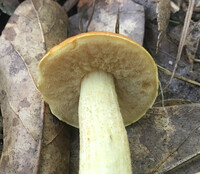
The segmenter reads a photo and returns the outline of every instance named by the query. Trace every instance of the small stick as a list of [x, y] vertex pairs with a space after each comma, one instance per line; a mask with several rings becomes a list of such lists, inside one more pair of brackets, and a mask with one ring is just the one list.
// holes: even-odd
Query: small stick
[[162, 86], [160, 81], [159, 80], [159, 84], [161, 96], [161, 103], [163, 110], [167, 116], [168, 118], [168, 113], [166, 108], [165, 105], [164, 100], [164, 96]]
[[118, 8], [117, 18], [115, 28], [115, 33], [118, 33], [119, 35], [119, 30], [120, 22], [119, 24], [120, 13], [120, 9]]
[[[180, 80], [190, 83], [194, 85], [196, 85], [200, 87], [200, 83], [186, 78], [185, 77], [174, 74], [174, 77]], [[157, 65], [158, 69], [168, 75], [172, 75], [172, 72], [166, 69], [159, 65]]]
[[96, 1], [97, 0], [94, 0], [93, 3], [92, 8], [92, 12], [90, 16], [89, 15], [89, 20], [88, 20], [86, 28], [86, 32], [88, 32], [88, 29], [93, 17], [95, 9]]
[[85, 7], [81, 7], [83, 8], [81, 14], [79, 22], [79, 29], [82, 34], [84, 31], [83, 22], [83, 18], [88, 8], [86, 7], [88, 6], [83, 6]]
[[165, 89], [170, 85], [173, 79], [174, 78], [178, 63], [180, 60], [182, 52], [185, 42], [189, 26], [193, 11], [194, 7], [195, 0], [190, 0], [189, 3], [189, 5], [187, 13], [185, 18], [183, 30], [181, 36], [180, 43], [178, 48], [178, 52], [176, 58], [176, 60], [173, 71], [171, 75], [171, 77], [168, 84], [166, 85]]

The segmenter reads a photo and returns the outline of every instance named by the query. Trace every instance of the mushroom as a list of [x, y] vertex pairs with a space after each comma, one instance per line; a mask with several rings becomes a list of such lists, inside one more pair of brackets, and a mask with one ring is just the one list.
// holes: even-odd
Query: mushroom
[[145, 49], [131, 39], [122, 35], [108, 32], [88, 32], [70, 38], [53, 48], [44, 56], [39, 65], [39, 71], [38, 88], [41, 92], [45, 101], [48, 103], [53, 114], [63, 121], [71, 125], [80, 129], [80, 149], [79, 174], [132, 174], [129, 144], [125, 126], [132, 124], [142, 117], [153, 104], [157, 96], [158, 82], [157, 68], [153, 59]]

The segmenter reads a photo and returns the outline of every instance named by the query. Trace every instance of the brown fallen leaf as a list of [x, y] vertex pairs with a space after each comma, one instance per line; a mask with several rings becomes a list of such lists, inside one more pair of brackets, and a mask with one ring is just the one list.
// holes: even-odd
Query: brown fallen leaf
[[[130, 145], [132, 162], [133, 173], [144, 174], [156, 174], [154, 173], [164, 174], [171, 170], [173, 170], [172, 174], [192, 174], [200, 170], [200, 165], [191, 164], [187, 169], [187, 173], [184, 173], [185, 168], [182, 166], [177, 173], [173, 171], [178, 168], [182, 162], [184, 165], [186, 161], [191, 161], [200, 154], [200, 119], [199, 115], [200, 111], [200, 104], [186, 104], [182, 105], [166, 106], [167, 116], [165, 112], [162, 107], [156, 107], [151, 109], [144, 117], [134, 124], [127, 127], [128, 136]], [[70, 174], [78, 174], [78, 169], [73, 166], [78, 166], [78, 150], [77, 146], [79, 145], [78, 132], [76, 132], [74, 137], [72, 140], [72, 144]], [[199, 157], [196, 163], [198, 164], [200, 163], [200, 159]]]
[[69, 149], [69, 128], [63, 123], [54, 118], [50, 112], [48, 106], [44, 104], [36, 85], [38, 68], [38, 63], [45, 53], [53, 46], [64, 40], [67, 36], [68, 19], [65, 13], [57, 3], [53, 1], [45, 0], [38, 1], [34, 0], [27, 0], [18, 7], [6, 26], [0, 38], [0, 62], [1, 94], [0, 96], [4, 127], [4, 144], [0, 164], [0, 173], [20, 173], [24, 174], [41, 173], [68, 173]]

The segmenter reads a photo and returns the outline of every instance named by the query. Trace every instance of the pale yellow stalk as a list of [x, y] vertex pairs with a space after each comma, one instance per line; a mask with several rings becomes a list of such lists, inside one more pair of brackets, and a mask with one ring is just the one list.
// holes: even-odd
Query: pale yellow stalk
[[80, 157], [79, 174], [132, 174], [131, 163], [129, 145], [127, 135], [121, 114], [119, 106], [115, 89], [114, 81], [112, 75], [101, 71], [97, 71], [88, 74], [82, 81], [81, 86], [80, 98], [79, 103], [79, 117], [80, 139]]

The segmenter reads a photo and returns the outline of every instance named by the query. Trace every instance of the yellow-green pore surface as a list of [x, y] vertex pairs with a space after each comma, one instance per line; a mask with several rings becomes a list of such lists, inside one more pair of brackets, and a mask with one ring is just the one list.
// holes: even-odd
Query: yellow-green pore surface
[[150, 55], [144, 48], [127, 37], [117, 34], [106, 32], [88, 32], [88, 33], [75, 36], [66, 40], [49, 51], [41, 61], [39, 65], [39, 73], [38, 88], [41, 92], [46, 102], [48, 103], [53, 114], [63, 121], [73, 126], [78, 127], [78, 107], [80, 91], [81, 81], [89, 72], [101, 70], [112, 74], [114, 78], [116, 90], [118, 97], [118, 101], [125, 125], [128, 125], [140, 119], [153, 104], [157, 96], [158, 84], [158, 79], [157, 68], [152, 57]]

